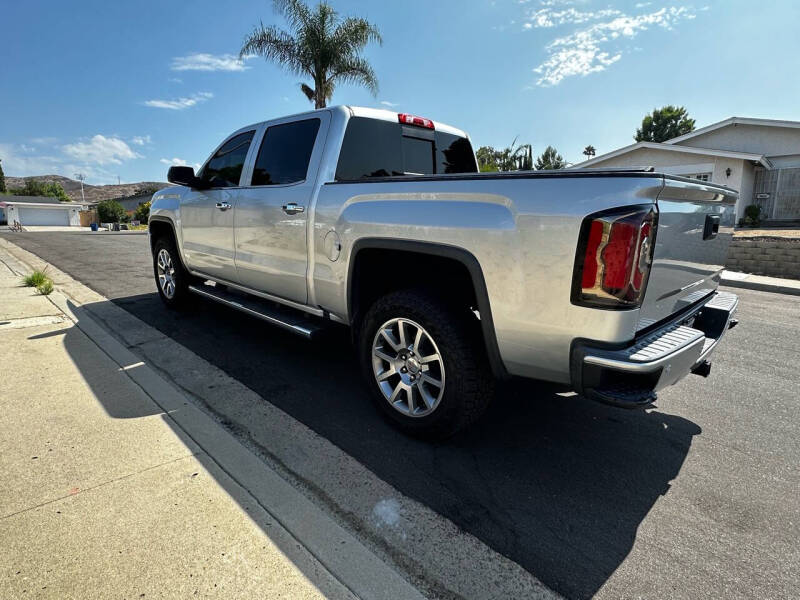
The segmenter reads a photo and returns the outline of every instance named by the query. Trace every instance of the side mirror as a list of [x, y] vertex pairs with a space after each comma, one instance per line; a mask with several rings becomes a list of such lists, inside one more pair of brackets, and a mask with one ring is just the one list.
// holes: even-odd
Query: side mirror
[[180, 185], [197, 188], [202, 188], [204, 182], [196, 177], [193, 168], [188, 166], [171, 166], [168, 171], [167, 178], [168, 182]]

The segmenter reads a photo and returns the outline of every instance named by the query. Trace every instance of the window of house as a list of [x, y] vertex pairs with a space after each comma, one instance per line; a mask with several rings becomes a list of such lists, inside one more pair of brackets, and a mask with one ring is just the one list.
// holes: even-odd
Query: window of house
[[296, 183], [306, 179], [311, 156], [320, 125], [320, 119], [315, 118], [268, 127], [266, 132], [254, 168], [252, 178], [252, 185], [275, 185]]
[[235, 136], [225, 143], [206, 164], [198, 176], [209, 183], [213, 187], [225, 187], [238, 186], [244, 163], [255, 131], [250, 131]]

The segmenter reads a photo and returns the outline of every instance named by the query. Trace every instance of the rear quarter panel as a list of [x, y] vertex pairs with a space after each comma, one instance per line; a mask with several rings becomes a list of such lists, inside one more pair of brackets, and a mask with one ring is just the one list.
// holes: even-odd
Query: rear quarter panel
[[[570, 298], [574, 260], [581, 222], [587, 214], [615, 206], [654, 203], [662, 184], [661, 178], [642, 176], [587, 176], [576, 174], [549, 177], [548, 176], [483, 177], [330, 184], [322, 185], [315, 207], [311, 267], [314, 303], [344, 320], [348, 320], [347, 284], [353, 245], [361, 238], [388, 238], [447, 244], [469, 251], [479, 262], [485, 279], [500, 353], [509, 373], [568, 383], [570, 346], [575, 336], [619, 343], [633, 338], [638, 320], [638, 310], [614, 311], [591, 309], [571, 305]], [[325, 248], [325, 237], [333, 230], [341, 242], [341, 254], [332, 262]]]

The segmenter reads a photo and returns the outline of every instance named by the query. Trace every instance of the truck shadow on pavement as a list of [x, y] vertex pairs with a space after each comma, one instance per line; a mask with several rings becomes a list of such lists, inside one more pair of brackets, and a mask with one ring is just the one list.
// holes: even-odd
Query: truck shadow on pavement
[[[155, 293], [113, 299], [114, 303], [219, 368], [348, 453], [401, 492], [440, 513], [505, 556], [517, 562], [546, 585], [570, 598], [588, 598], [597, 592], [631, 552], [639, 526], [658, 499], [669, 491], [687, 456], [694, 436], [702, 431], [694, 422], [658, 410], [628, 411], [596, 404], [557, 386], [529, 381], [513, 381], [501, 386], [494, 403], [476, 427], [448, 441], [433, 444], [411, 439], [397, 432], [381, 419], [363, 388], [356, 359], [346, 331], [335, 331], [320, 342], [310, 343], [257, 320], [203, 300], [183, 312], [167, 311]], [[115, 405], [113, 393], [97, 393], [110, 415], [126, 418], [138, 416], [136, 407]], [[256, 405], [251, 420], [230, 415], [230, 429], [245, 437], [258, 423]], [[225, 416], [226, 401], [222, 393], [205, 399], [217, 414]], [[91, 384], [91, 365], [82, 365], [80, 356], [73, 357]]]

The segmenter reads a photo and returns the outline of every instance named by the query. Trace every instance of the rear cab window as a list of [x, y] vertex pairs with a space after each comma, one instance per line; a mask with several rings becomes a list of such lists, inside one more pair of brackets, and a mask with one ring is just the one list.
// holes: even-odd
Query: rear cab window
[[467, 138], [443, 132], [393, 122], [361, 117], [354, 117], [349, 120], [340, 154], [335, 177], [337, 181], [351, 181], [379, 177], [425, 175], [452, 173], [477, 173], [478, 169], [470, 142]]

